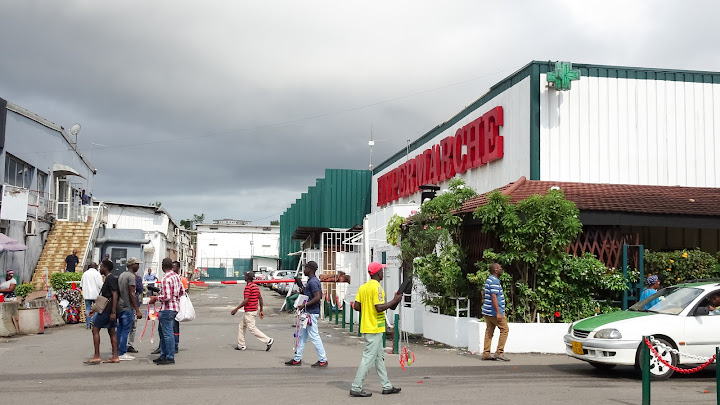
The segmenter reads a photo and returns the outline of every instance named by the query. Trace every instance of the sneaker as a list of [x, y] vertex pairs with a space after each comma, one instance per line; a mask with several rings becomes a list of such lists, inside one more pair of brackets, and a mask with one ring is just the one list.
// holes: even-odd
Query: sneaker
[[128, 346], [127, 351], [127, 352], [132, 353], [138, 353], [138, 352], [133, 346]]
[[158, 363], [165, 360], [166, 358], [164, 357], [160, 357], [153, 360], [154, 363]]
[[124, 361], [136, 360], [135, 359], [135, 357], [130, 355], [126, 353], [120, 356], [119, 355], [119, 360]]
[[177, 347], [174, 352], [176, 354], [178, 354], [179, 350]]
[[488, 356], [482, 356], [482, 360], [486, 361], [487, 360], [493, 361], [498, 360], [492, 355]]
[[270, 338], [270, 340], [267, 344], [266, 352], [267, 351], [269, 351], [272, 346], [274, 342], [274, 339], [272, 338]]
[[161, 352], [160, 348], [158, 347], [157, 349], [151, 352], [151, 354], [160, 354]]
[[317, 361], [317, 362], [311, 365], [311, 367], [317, 368], [326, 367], [328, 366], [328, 362], [327, 361], [321, 362], [322, 361]]
[[393, 387], [389, 389], [384, 389], [381, 393], [385, 395], [389, 394], [393, 394], [400, 393], [401, 389], [402, 388], [397, 387]]
[[290, 366], [300, 366], [302, 362], [300, 359], [300, 361], [296, 361], [293, 359], [290, 360], [284, 363], [285, 365]]
[[350, 396], [353, 397], [368, 397], [372, 396], [372, 393], [367, 392], [363, 391], [357, 391], [351, 390], [350, 392]]
[[166, 358], [156, 363], [158, 365], [164, 365], [175, 364], [175, 363], [174, 359], [170, 359]]
[[246, 350], [246, 346], [238, 346], [234, 349], [236, 350], [238, 350], [242, 351]]
[[503, 355], [494, 354], [494, 359], [508, 362], [511, 360]]

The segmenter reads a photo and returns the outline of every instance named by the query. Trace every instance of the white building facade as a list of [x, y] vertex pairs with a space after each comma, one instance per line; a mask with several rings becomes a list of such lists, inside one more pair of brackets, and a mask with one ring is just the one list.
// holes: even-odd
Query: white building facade
[[218, 220], [211, 224], [197, 224], [196, 229], [196, 266], [204, 278], [221, 279], [228, 279], [241, 278], [244, 271], [252, 270], [257, 271], [261, 270], [270, 271], [278, 269], [279, 251], [279, 226], [263, 225], [251, 225], [245, 221], [234, 223], [230, 220]]
[[143, 257], [139, 258], [142, 262], [141, 270], [145, 272], [149, 269], [158, 274], [162, 274], [160, 266], [163, 259], [167, 257], [181, 262], [184, 266], [183, 271], [187, 272], [192, 261], [192, 250], [188, 233], [177, 225], [165, 208], [145, 205], [113, 202], [106, 202], [108, 213], [107, 226], [111, 228], [124, 229], [139, 229], [143, 231], [145, 238], [150, 241], [143, 246]]

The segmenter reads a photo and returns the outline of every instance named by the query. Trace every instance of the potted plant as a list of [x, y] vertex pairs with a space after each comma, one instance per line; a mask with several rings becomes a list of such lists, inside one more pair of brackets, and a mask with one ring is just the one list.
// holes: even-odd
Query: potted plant
[[28, 283], [23, 283], [15, 288], [15, 292], [16, 296], [21, 297], [23, 302], [27, 296], [35, 290], [35, 288], [32, 284]]

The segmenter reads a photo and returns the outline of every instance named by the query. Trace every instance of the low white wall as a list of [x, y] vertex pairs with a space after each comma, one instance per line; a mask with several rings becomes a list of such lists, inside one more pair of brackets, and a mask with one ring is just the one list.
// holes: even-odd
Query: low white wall
[[400, 313], [401, 314], [400, 323], [401, 330], [413, 334], [423, 334], [423, 315], [426, 311], [423, 309], [417, 309], [409, 307], [402, 307]]
[[[563, 338], [567, 331], [569, 324], [565, 323], [510, 323], [508, 339], [505, 346], [505, 352], [514, 353], [544, 353], [561, 354], [565, 353], [565, 346]], [[468, 350], [481, 353], [483, 350], [486, 323], [473, 317], [467, 326], [467, 332]], [[491, 350], [495, 351], [499, 337], [499, 332], [496, 328], [493, 339]]]
[[437, 341], [451, 346], [464, 348], [468, 347], [468, 324], [476, 318], [456, 317], [423, 311], [422, 316], [422, 322], [423, 334], [425, 338]]

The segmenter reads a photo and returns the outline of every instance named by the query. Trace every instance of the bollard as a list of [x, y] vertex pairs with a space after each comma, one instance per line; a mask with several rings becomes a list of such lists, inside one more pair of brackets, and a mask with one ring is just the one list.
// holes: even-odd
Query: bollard
[[386, 341], [387, 335], [386, 331], [384, 332], [383, 333], [383, 348], [387, 347], [386, 346]]
[[345, 302], [342, 309], [342, 328], [345, 329], [346, 327], [346, 307]]
[[395, 314], [394, 321], [394, 328], [393, 349], [393, 353], [398, 354], [399, 352], [399, 345], [400, 327], [399, 314]]
[[353, 331], [354, 319], [354, 310], [351, 306], [350, 311], [350, 328], [349, 330], [352, 334]]
[[716, 403], [720, 405], [720, 367], [718, 367], [718, 360], [720, 360], [720, 348], [716, 346], [716, 358], [715, 362], [716, 366], [716, 389], [717, 399]]
[[339, 307], [337, 304], [335, 307], [335, 325], [337, 326], [339, 322]]
[[357, 334], [359, 338], [361, 335], [361, 326], [362, 314], [359, 310], [358, 315], [358, 330]]
[[643, 336], [642, 341], [641, 358], [642, 380], [642, 405], [650, 405], [651, 394], [650, 389], [650, 351], [646, 343], [646, 336]]

